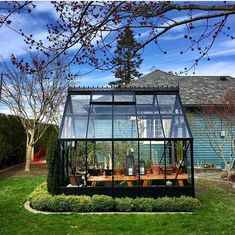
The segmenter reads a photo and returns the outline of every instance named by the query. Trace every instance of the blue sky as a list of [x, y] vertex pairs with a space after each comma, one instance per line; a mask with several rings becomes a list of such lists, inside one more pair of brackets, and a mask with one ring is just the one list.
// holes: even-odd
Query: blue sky
[[[178, 72], [191, 65], [195, 58], [195, 52], [190, 51], [182, 55], [181, 56], [180, 51], [186, 49], [187, 44], [187, 40], [184, 39], [185, 27], [180, 26], [162, 37], [159, 41], [162, 49], [168, 53], [165, 55], [160, 52], [155, 45], [147, 46], [142, 54], [143, 62], [140, 71], [144, 74], [149, 73], [151, 68], [160, 69], [166, 71], [170, 71]], [[205, 59], [200, 62], [196, 69], [196, 75], [226, 75], [235, 76], [235, 40], [231, 40], [223, 36], [222, 36], [217, 39], [215, 44], [210, 53], [210, 62]], [[10, 27], [18, 29], [23, 28], [26, 33], [33, 34], [36, 39], [45, 39], [47, 35], [46, 23], [53, 23], [57, 18], [57, 14], [50, 3], [50, 2], [45, 1], [43, 2], [36, 2], [37, 8], [33, 10], [33, 14], [18, 14], [14, 16], [14, 20]], [[12, 52], [18, 56], [24, 57], [26, 45], [24, 43], [22, 37], [8, 28], [5, 27], [1, 28], [0, 53], [1, 58], [5, 60], [9, 59]], [[79, 81], [74, 82], [74, 85], [88, 86], [96, 86], [107, 85], [109, 81], [113, 81], [114, 77], [112, 73], [108, 71], [104, 72], [100, 71], [95, 71], [80, 78]], [[235, 36], [235, 16], [231, 16], [229, 20], [227, 26], [230, 26], [234, 36]], [[73, 67], [74, 71], [82, 73], [87, 71], [87, 66]], [[175, 19], [179, 19], [185, 16], [176, 14], [171, 16]], [[137, 37], [138, 41], [148, 35], [148, 30], [142, 34], [141, 38]], [[0, 106], [0, 112], [5, 111]], [[196, 37], [199, 32], [195, 32]], [[207, 3], [211, 4], [212, 2]]]

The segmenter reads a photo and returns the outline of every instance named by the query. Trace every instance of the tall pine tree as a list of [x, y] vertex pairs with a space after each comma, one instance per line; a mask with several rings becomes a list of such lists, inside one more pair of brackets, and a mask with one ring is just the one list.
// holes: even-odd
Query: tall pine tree
[[119, 39], [117, 41], [117, 45], [116, 49], [114, 53], [114, 58], [112, 62], [114, 65], [114, 71], [115, 77], [119, 79], [118, 80], [113, 82], [110, 82], [109, 85], [115, 85], [126, 84], [130, 82], [135, 78], [139, 78], [142, 74], [136, 69], [139, 69], [141, 64], [143, 60], [138, 53], [134, 55], [134, 51], [138, 48], [140, 44], [136, 41], [134, 37], [133, 32], [128, 26], [124, 31], [124, 32], [119, 35]]

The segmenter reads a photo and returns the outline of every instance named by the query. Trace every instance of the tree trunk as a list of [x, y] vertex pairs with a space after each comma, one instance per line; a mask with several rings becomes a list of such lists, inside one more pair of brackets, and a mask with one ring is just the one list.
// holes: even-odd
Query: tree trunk
[[231, 173], [231, 169], [230, 164], [229, 164], [226, 162], [223, 163], [225, 164], [224, 171], [227, 175], [227, 180], [229, 180], [232, 172]]
[[30, 163], [32, 158], [32, 154], [33, 146], [32, 145], [27, 143], [26, 148], [26, 160], [25, 167], [25, 171], [30, 171]]

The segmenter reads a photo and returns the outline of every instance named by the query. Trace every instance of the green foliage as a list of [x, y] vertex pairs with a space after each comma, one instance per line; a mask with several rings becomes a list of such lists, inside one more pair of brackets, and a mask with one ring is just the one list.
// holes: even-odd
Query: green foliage
[[70, 203], [70, 211], [77, 212], [89, 212], [93, 211], [93, 205], [92, 200], [90, 196], [64, 196], [64, 199], [62, 200], [65, 200]]
[[2, 168], [24, 162], [25, 156], [25, 148], [26, 136], [23, 128], [20, 122], [20, 120], [13, 116], [7, 115], [0, 115], [0, 169], [2, 166]]
[[133, 211], [134, 206], [133, 202], [134, 200], [135, 199], [126, 197], [124, 198], [116, 198], [115, 201], [115, 209], [116, 211], [125, 212], [129, 212]]
[[151, 168], [152, 162], [152, 160], [148, 159], [146, 163], [146, 168]]
[[71, 196], [59, 195], [53, 196], [47, 193], [46, 183], [44, 183], [37, 188], [29, 195], [28, 199], [31, 203], [32, 207], [38, 210], [51, 211], [90, 212], [95, 211], [99, 212], [116, 211], [130, 212], [134, 211], [139, 212], [161, 212], [182, 211], [186, 212], [195, 211], [200, 208], [200, 204], [199, 200], [194, 198], [183, 196], [179, 198], [162, 197], [157, 199], [149, 198], [137, 198], [135, 199], [126, 197], [113, 199], [112, 197], [106, 195], [82, 196]]
[[49, 144], [47, 150], [47, 161], [48, 167], [47, 184], [48, 192], [53, 195], [55, 195], [59, 193], [59, 190], [58, 190], [60, 183], [61, 176], [60, 173], [60, 159], [59, 144], [57, 141], [57, 135], [51, 135], [51, 136], [49, 140]]
[[126, 28], [123, 33], [119, 34], [119, 38], [117, 41], [117, 45], [114, 58], [112, 62], [114, 65], [114, 69], [115, 77], [121, 79], [119, 80], [114, 82], [108, 83], [111, 85], [118, 85], [124, 83], [126, 84], [130, 82], [135, 78], [139, 78], [142, 74], [138, 72], [138, 70], [143, 60], [137, 52], [134, 56], [134, 51], [138, 48], [140, 44], [135, 40], [133, 32], [130, 28], [126, 27]]
[[134, 211], [149, 212], [155, 211], [154, 210], [154, 202], [160, 199], [146, 198], [137, 198], [135, 199], [134, 199], [133, 203]]
[[94, 211], [112, 211], [114, 208], [114, 201], [112, 197], [104, 195], [93, 195], [92, 198], [93, 207]]
[[[158, 198], [160, 199], [155, 202], [154, 201], [153, 207], [155, 211], [161, 211], [159, 212], [168, 211], [172, 212], [175, 211], [181, 211], [176, 209], [178, 208], [177, 204], [177, 200], [176, 198], [164, 197], [162, 198]], [[183, 209], [182, 207], [182, 211], [184, 211]], [[183, 203], [182, 206], [184, 206]]]
[[201, 204], [199, 200], [195, 200], [194, 198], [183, 196], [179, 197], [181, 198], [177, 198], [175, 199], [177, 203], [176, 202], [177, 208], [176, 206], [175, 211], [185, 211], [183, 212], [197, 211], [201, 206]]

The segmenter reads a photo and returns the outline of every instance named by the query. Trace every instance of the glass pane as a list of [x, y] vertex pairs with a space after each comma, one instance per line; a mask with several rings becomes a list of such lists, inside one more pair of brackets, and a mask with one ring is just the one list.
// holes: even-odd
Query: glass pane
[[73, 122], [73, 118], [68, 116], [66, 117], [65, 118], [63, 124], [62, 122], [62, 127], [61, 138], [75, 138], [74, 129]]
[[136, 95], [136, 103], [137, 113], [140, 114], [153, 114], [154, 110], [153, 101], [153, 95]]
[[98, 115], [112, 115], [112, 106], [110, 105], [91, 105], [91, 107], [90, 114], [95, 115], [95, 114]]
[[86, 170], [85, 172], [86, 166], [86, 143], [82, 141], [72, 141], [74, 142], [69, 142], [67, 148], [68, 146], [69, 166], [70, 164], [69, 171], [69, 181], [71, 185], [75, 186], [84, 187], [86, 186], [85, 181], [85, 176]]
[[77, 138], [86, 138], [87, 125], [88, 117], [89, 116], [75, 116], [73, 117], [74, 131], [74, 137]]
[[106, 116], [90, 115], [89, 119], [88, 134], [87, 138], [112, 138], [112, 116]]
[[87, 180], [88, 186], [97, 187], [108, 186], [112, 186], [112, 142], [110, 141], [106, 141], [98, 142], [94, 141], [92, 142], [88, 142], [87, 151]]
[[153, 95], [136, 95], [136, 104], [153, 104]]
[[89, 108], [90, 99], [90, 95], [71, 95], [71, 102], [69, 102], [66, 113], [80, 114], [88, 114]]
[[110, 92], [96, 92], [92, 93], [92, 102], [112, 102], [112, 93]]
[[114, 138], [138, 138], [136, 120], [136, 116], [114, 116]]
[[138, 175], [138, 145], [136, 141], [115, 141], [114, 144], [114, 186], [138, 186], [138, 182], [139, 178], [137, 177]]
[[177, 114], [182, 114], [183, 113], [182, 110], [179, 99], [178, 95], [176, 98], [176, 101], [174, 109], [174, 113]]
[[[176, 95], [157, 95], [156, 106], [156, 110], [160, 110], [161, 114], [172, 113], [173, 113], [175, 106], [176, 99]], [[160, 107], [157, 107], [158, 106]]]
[[164, 146], [164, 142], [160, 141], [142, 141], [139, 146], [140, 152], [140, 173], [141, 185], [150, 187], [153, 186], [153, 187], [165, 185], [164, 179], [164, 175], [162, 174], [161, 173], [161, 161], [165, 161], [163, 160]]
[[114, 102], [134, 102], [134, 93], [132, 92], [115, 92], [114, 95]]
[[187, 126], [185, 119], [186, 118], [182, 115], [178, 115], [173, 118], [172, 128], [170, 133], [170, 137], [173, 138], [188, 138], [189, 136], [189, 134]]
[[171, 137], [170, 132], [171, 134], [171, 130], [172, 118], [162, 117], [162, 123], [165, 136], [165, 138], [169, 138]]
[[135, 106], [133, 105], [114, 105], [113, 108], [114, 115], [129, 115], [127, 114], [135, 115]]

